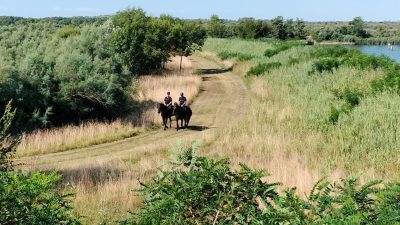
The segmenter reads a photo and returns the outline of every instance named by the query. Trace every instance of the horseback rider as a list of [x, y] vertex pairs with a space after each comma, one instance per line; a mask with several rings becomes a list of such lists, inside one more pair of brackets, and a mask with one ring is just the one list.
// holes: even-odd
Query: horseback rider
[[187, 102], [186, 96], [185, 98], [183, 91], [180, 95], [179, 100], [179, 106], [183, 108], [184, 109], [186, 109], [186, 100]]
[[167, 95], [164, 99], [165, 106], [166, 106], [170, 109], [172, 106], [172, 96], [171, 98], [170, 93], [168, 90]]

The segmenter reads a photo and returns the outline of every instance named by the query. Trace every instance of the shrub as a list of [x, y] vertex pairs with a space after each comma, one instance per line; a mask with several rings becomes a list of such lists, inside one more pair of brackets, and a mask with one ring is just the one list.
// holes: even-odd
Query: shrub
[[124, 224], [220, 224], [241, 224], [245, 223], [249, 224], [260, 223], [263, 217], [259, 204], [263, 204], [268, 205], [270, 201], [278, 196], [276, 189], [279, 184], [262, 182], [261, 178], [267, 174], [261, 171], [255, 171], [242, 164], [240, 171], [234, 171], [229, 168], [229, 164], [227, 160], [214, 160], [196, 156], [196, 148], [194, 145], [178, 155], [178, 161], [173, 170], [162, 172], [161, 176], [156, 178], [151, 184], [143, 185], [143, 189], [139, 191], [145, 196], [144, 206], [140, 212], [133, 214], [132, 218], [124, 222]]
[[380, 68], [384, 69], [388, 69], [394, 66], [396, 63], [395, 61], [386, 56], [377, 56], [362, 54], [361, 52], [354, 50], [352, 50], [345, 55], [343, 60], [344, 64], [360, 69], [376, 69]]
[[339, 182], [332, 183], [322, 180], [316, 183], [308, 198], [304, 200], [295, 194], [295, 189], [285, 190], [280, 196], [276, 190], [279, 184], [264, 182], [260, 180], [266, 172], [253, 170], [244, 165], [237, 171], [231, 170], [226, 160], [214, 160], [195, 155], [197, 148], [193, 145], [187, 149], [179, 148], [181, 152], [178, 156], [178, 162], [172, 163], [173, 167], [170, 171], [165, 171], [151, 183], [144, 185], [140, 191], [145, 197], [143, 208], [122, 224], [299, 224], [333, 225], [340, 224], [363, 224], [367, 225], [380, 224], [400, 224], [400, 207], [398, 203], [400, 199], [400, 184], [392, 184], [384, 185], [379, 181], [372, 181], [360, 186], [359, 179], [344, 179]]
[[320, 46], [313, 48], [311, 52], [311, 56], [314, 58], [329, 57], [339, 57], [343, 56], [347, 54], [349, 50], [346, 47], [342, 46], [338, 46], [334, 45], [336, 46]]
[[236, 58], [240, 61], [248, 61], [254, 58], [255, 56], [249, 54], [243, 53], [233, 52], [227, 51], [223, 51], [218, 53], [218, 57], [223, 60], [234, 58]]
[[273, 62], [269, 63], [260, 63], [255, 66], [251, 67], [251, 68], [247, 73], [247, 75], [254, 75], [258, 76], [270, 71], [273, 69], [278, 68], [282, 65], [280, 62]]
[[9, 133], [16, 111], [16, 109], [12, 110], [12, 101], [9, 101], [9, 102], [5, 108], [4, 111], [3, 115], [0, 119], [0, 172], [8, 171], [12, 170], [13, 165], [11, 159], [10, 161], [11, 156], [14, 152], [18, 143], [18, 142], [17, 138], [12, 140]]
[[311, 73], [315, 73], [316, 72], [320, 73], [324, 72], [328, 72], [332, 73], [334, 69], [337, 69], [340, 65], [340, 64], [339, 60], [335, 58], [326, 57], [314, 61], [312, 65], [312, 69]]
[[0, 172], [0, 224], [80, 224], [76, 216], [72, 212], [72, 207], [68, 198], [71, 195], [63, 195], [55, 189], [55, 184], [60, 180], [60, 176], [53, 173], [46, 175], [42, 173], [35, 173], [31, 175], [26, 175], [20, 172]]
[[287, 50], [293, 47], [299, 46], [301, 45], [305, 45], [305, 43], [298, 41], [287, 41], [285, 42], [279, 42], [275, 44], [274, 48], [270, 49], [268, 49], [264, 52], [264, 56], [269, 57], [271, 57], [278, 54], [279, 53]]

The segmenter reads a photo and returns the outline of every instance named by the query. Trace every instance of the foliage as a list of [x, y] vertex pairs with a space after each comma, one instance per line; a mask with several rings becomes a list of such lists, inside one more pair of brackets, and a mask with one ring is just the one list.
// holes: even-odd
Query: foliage
[[329, 72], [331, 73], [340, 66], [340, 62], [338, 59], [330, 57], [325, 57], [314, 61], [312, 65], [312, 68], [311, 73], [316, 73]]
[[13, 165], [11, 160], [10, 159], [10, 158], [14, 151], [16, 147], [18, 142], [16, 139], [12, 139], [10, 136], [9, 132], [16, 112], [16, 109], [12, 110], [12, 101], [9, 101], [0, 120], [0, 172], [8, 171], [12, 170]]
[[369, 35], [365, 29], [366, 28], [366, 24], [365, 23], [361, 17], [356, 17], [351, 21], [349, 23], [349, 28], [350, 34], [354, 35], [358, 37], [365, 38], [369, 36]]
[[0, 223], [5, 224], [80, 224], [76, 216], [72, 212], [72, 207], [69, 198], [71, 194], [64, 195], [57, 191], [55, 184], [60, 180], [60, 176], [53, 173], [46, 175], [42, 173], [34, 173], [31, 175], [26, 175], [21, 172], [0, 172]]
[[255, 171], [242, 164], [239, 171], [234, 171], [229, 168], [229, 163], [225, 160], [213, 160], [202, 157], [196, 155], [193, 146], [182, 152], [173, 169], [169, 171], [165, 171], [151, 183], [143, 186], [141, 192], [145, 197], [144, 205], [141, 211], [133, 215], [132, 218], [124, 222], [124, 224], [236, 224], [249, 224], [260, 223], [264, 216], [259, 207], [268, 205], [270, 200], [278, 196], [276, 189], [279, 184], [275, 183], [265, 183], [260, 180], [267, 174], [261, 171]]
[[218, 57], [223, 60], [234, 58], [236, 58], [240, 61], [248, 61], [254, 58], [256, 56], [249, 54], [237, 52], [223, 51], [218, 53]]
[[0, 36], [0, 50], [1, 54], [0, 61], [0, 106], [5, 106], [9, 99], [14, 99], [14, 105], [17, 109], [15, 123], [18, 130], [28, 130], [38, 128], [48, 127], [90, 119], [111, 119], [120, 115], [125, 115], [129, 108], [127, 88], [130, 83], [130, 78], [128, 72], [123, 66], [122, 60], [114, 55], [111, 40], [110, 28], [107, 24], [95, 25], [86, 25], [82, 27], [59, 27], [52, 23], [39, 20], [38, 22], [0, 27], [3, 31]]
[[243, 18], [239, 19], [235, 27], [235, 32], [238, 37], [246, 39], [254, 39], [271, 36], [272, 28], [270, 24], [266, 22], [261, 20], [257, 20], [253, 18]]
[[299, 41], [287, 41], [283, 42], [276, 42], [273, 49], [268, 49], [264, 52], [264, 56], [269, 57], [271, 57], [278, 54], [279, 53], [287, 50], [293, 47], [304, 45], [304, 43]]
[[258, 76], [266, 73], [271, 71], [272, 69], [279, 68], [282, 64], [279, 62], [271, 62], [269, 63], [260, 63], [255, 66], [251, 67], [250, 69], [247, 73], [247, 75], [254, 75]]
[[144, 184], [140, 192], [145, 198], [144, 205], [140, 211], [133, 214], [131, 218], [123, 222], [123, 224], [275, 224], [387, 224], [396, 224], [400, 222], [398, 201], [400, 196], [399, 184], [383, 184], [379, 181], [373, 181], [360, 185], [359, 178], [343, 179], [339, 182], [332, 183], [322, 180], [316, 183], [308, 198], [304, 200], [295, 193], [295, 189], [287, 189], [281, 195], [275, 190], [280, 184], [263, 182], [265, 172], [253, 170], [241, 163], [239, 171], [230, 170], [228, 160], [214, 160], [196, 155], [198, 144], [185, 149], [182, 145], [177, 149], [182, 151], [177, 156], [178, 161], [173, 163], [171, 170], [163, 171], [161, 175], [148, 184]]
[[167, 16], [163, 16], [159, 18], [148, 17], [142, 9], [126, 9], [113, 17], [113, 23], [116, 27], [113, 37], [113, 42], [116, 52], [120, 55], [128, 69], [135, 75], [139, 75], [151, 72], [153, 70], [161, 69], [164, 63], [167, 61], [171, 54], [177, 54], [181, 56], [189, 56], [195, 51], [200, 49], [204, 42], [206, 35], [206, 31], [200, 23], [193, 21], [184, 21]]
[[208, 36], [213, 37], [220, 38], [224, 38], [233, 36], [233, 31], [232, 27], [227, 24], [216, 15], [212, 15], [208, 24], [207, 25], [207, 32]]

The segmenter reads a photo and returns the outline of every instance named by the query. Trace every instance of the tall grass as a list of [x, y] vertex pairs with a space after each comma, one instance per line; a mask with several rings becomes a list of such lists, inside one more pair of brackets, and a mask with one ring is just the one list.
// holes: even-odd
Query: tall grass
[[19, 157], [28, 156], [65, 151], [72, 149], [81, 148], [89, 146], [122, 139], [136, 135], [145, 131], [145, 127], [136, 127], [131, 123], [118, 120], [110, 123], [92, 122], [81, 123], [79, 126], [71, 125], [59, 128], [39, 130], [27, 134], [23, 134], [21, 141], [16, 152]]
[[[397, 128], [399, 124], [397, 106], [398, 94], [390, 92], [375, 95], [370, 82], [384, 77], [386, 72], [382, 69], [364, 68], [343, 65], [332, 71], [313, 74], [309, 74], [313, 66], [312, 52], [313, 46], [291, 48], [269, 58], [260, 56], [247, 62], [237, 62], [236, 72], [243, 74], [253, 66], [262, 63], [280, 62], [283, 66], [271, 70], [262, 76], [249, 76], [245, 78], [252, 94], [247, 113], [243, 120], [228, 126], [219, 132], [218, 141], [211, 145], [207, 154], [217, 157], [228, 157], [235, 163], [243, 162], [254, 168], [266, 169], [272, 173], [271, 179], [282, 182], [288, 186], [296, 186], [301, 193], [308, 192], [316, 180], [324, 176], [336, 178], [352, 175], [361, 175], [363, 179], [400, 179], [398, 172], [400, 163], [395, 155], [399, 153], [400, 145]], [[216, 55], [221, 49], [212, 49], [218, 44], [232, 50], [242, 45], [242, 53], [248, 54], [263, 48], [267, 44], [235, 40], [208, 39], [205, 46], [207, 51], [213, 51]], [[357, 106], [351, 111], [339, 115], [337, 124], [329, 123], [330, 107], [338, 107], [346, 103], [346, 98], [338, 98], [336, 93], [346, 93], [346, 90], [357, 90], [362, 96]], [[298, 59], [296, 63], [289, 63], [293, 58]]]

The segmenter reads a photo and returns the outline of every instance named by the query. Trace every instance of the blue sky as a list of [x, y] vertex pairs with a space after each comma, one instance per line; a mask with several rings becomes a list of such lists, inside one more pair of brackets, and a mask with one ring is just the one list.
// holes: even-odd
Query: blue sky
[[361, 16], [368, 21], [400, 21], [400, 0], [303, 0], [299, 1], [291, 0], [246, 0], [242, 1], [236, 0], [108, 0], [30, 0], [0, 0], [0, 15], [5, 15], [29, 17], [72, 16], [85, 16], [110, 15], [128, 7], [138, 7], [142, 8], [151, 15], [156, 16], [163, 13], [169, 14], [173, 16], [185, 18], [208, 18], [213, 14], [218, 14], [221, 18], [234, 19], [242, 17], [253, 17], [263, 19], [270, 19], [279, 15], [289, 18], [302, 18], [308, 21], [347, 21], [357, 16]]

